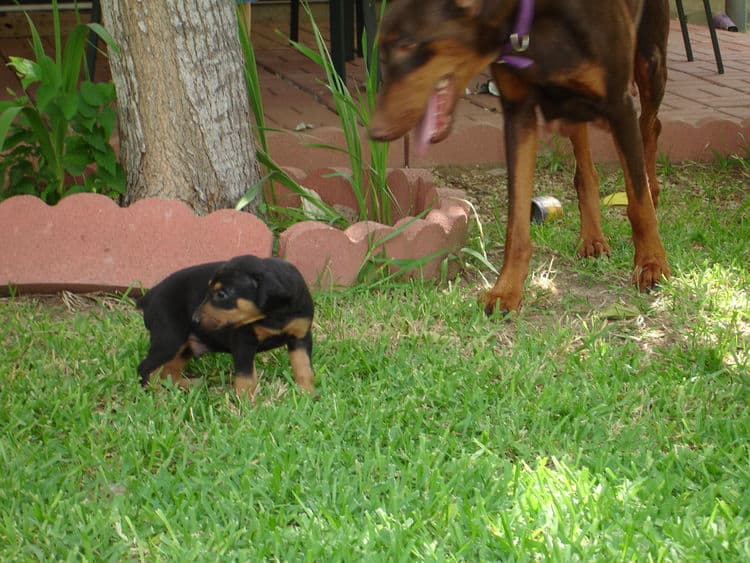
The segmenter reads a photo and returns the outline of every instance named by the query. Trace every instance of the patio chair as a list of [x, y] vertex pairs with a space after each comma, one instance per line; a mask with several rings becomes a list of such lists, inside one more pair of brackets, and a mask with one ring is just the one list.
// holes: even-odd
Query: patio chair
[[[720, 74], [724, 74], [724, 68], [717, 36], [714, 24], [712, 11], [709, 0], [703, 0], [703, 3], [706, 16], [718, 72]], [[682, 35], [688, 61], [693, 61], [694, 59], [688, 31], [687, 22], [682, 0], [676, 0], [676, 7], [681, 28]]]
[[[345, 62], [353, 60], [355, 51], [355, 43], [357, 55], [361, 56], [363, 51], [362, 47], [363, 33], [366, 34], [368, 53], [372, 51], [377, 24], [375, 4], [375, 0], [358, 0], [354, 2], [343, 0], [329, 0], [329, 20], [331, 48], [331, 57], [335, 68], [342, 80], [346, 81], [346, 73]], [[299, 0], [291, 0], [290, 27], [290, 38], [294, 41], [298, 41], [299, 35]], [[355, 18], [356, 16], [356, 43], [354, 38]]]

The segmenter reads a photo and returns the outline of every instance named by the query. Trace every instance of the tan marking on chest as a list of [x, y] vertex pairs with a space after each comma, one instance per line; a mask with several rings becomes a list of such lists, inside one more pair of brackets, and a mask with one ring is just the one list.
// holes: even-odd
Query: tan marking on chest
[[590, 63], [584, 63], [574, 69], [564, 72], [554, 74], [550, 77], [551, 81], [581, 93], [588, 96], [602, 98], [606, 97], [606, 83], [604, 69], [600, 66]]
[[505, 68], [500, 65], [493, 65], [492, 70], [496, 83], [503, 97], [512, 102], [517, 102], [522, 100], [529, 95], [530, 91], [529, 84]]

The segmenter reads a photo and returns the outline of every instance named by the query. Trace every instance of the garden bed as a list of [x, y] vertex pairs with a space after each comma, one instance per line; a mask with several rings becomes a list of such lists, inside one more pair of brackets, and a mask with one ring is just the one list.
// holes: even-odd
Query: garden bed
[[[227, 259], [240, 254], [272, 255], [275, 239], [268, 226], [254, 215], [234, 210], [222, 210], [199, 217], [187, 205], [174, 200], [146, 199], [124, 208], [105, 196], [94, 194], [77, 194], [65, 198], [56, 206], [49, 206], [34, 196], [16, 196], [0, 203], [0, 223], [4, 228], [4, 240], [0, 250], [0, 293], [47, 293], [59, 291], [124, 291], [130, 288], [136, 293], [153, 285], [173, 271], [194, 264]], [[312, 287], [324, 289], [355, 284], [365, 257], [377, 255], [400, 264], [421, 261], [421, 266], [400, 273], [431, 278], [439, 274], [440, 261], [463, 245], [468, 227], [468, 207], [460, 191], [435, 188], [428, 170], [398, 170], [390, 171], [389, 184], [401, 213], [396, 215], [392, 226], [370, 221], [356, 222], [344, 231], [318, 221], [303, 221], [282, 232], [278, 240], [278, 255], [295, 263]], [[317, 193], [329, 204], [343, 206], [352, 205], [345, 179], [330, 175], [336, 170], [322, 169], [307, 173], [301, 170], [289, 170], [301, 184]], [[295, 204], [294, 198], [287, 194], [288, 203]]]

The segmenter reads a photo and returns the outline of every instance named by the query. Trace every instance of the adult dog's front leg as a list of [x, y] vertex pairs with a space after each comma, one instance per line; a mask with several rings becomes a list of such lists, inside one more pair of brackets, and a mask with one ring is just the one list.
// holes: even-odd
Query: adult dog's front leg
[[509, 206], [503, 266], [493, 288], [485, 294], [485, 311], [488, 315], [497, 309], [503, 312], [518, 310], [521, 305], [524, 281], [527, 277], [532, 250], [530, 235], [530, 214], [537, 146], [537, 125], [534, 101], [525, 85], [511, 74], [496, 65], [493, 69], [496, 81], [500, 89], [504, 117], [505, 137], [508, 172], [508, 194]]
[[656, 213], [649, 187], [642, 141], [631, 96], [625, 96], [622, 105], [613, 112], [610, 121], [623, 170], [628, 200], [627, 214], [631, 225], [635, 250], [633, 282], [641, 291], [646, 290], [659, 283], [662, 279], [671, 276], [664, 248], [658, 232]]

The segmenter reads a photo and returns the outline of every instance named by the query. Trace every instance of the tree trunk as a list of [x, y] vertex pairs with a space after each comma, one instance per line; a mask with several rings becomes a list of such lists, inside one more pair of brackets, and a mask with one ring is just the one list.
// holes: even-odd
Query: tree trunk
[[161, 197], [181, 200], [201, 214], [233, 206], [259, 178], [250, 125], [250, 113], [238, 35], [234, 0], [103, 0], [101, 4], [104, 23], [120, 48], [120, 53], [109, 53], [113, 80], [116, 86], [120, 129], [120, 152], [127, 177], [127, 202], [147, 197]]

